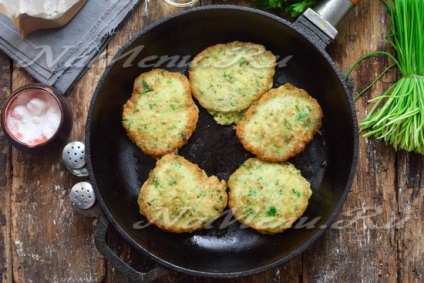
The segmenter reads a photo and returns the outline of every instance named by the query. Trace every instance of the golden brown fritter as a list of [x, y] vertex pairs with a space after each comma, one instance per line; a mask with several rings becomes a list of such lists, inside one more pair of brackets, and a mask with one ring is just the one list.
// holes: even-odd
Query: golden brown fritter
[[[189, 78], [193, 96], [197, 99], [202, 106], [213, 113], [218, 123], [223, 124], [231, 124], [235, 117], [240, 116], [235, 113], [246, 109], [272, 87], [275, 70], [276, 60], [275, 56], [262, 45], [246, 42], [235, 41], [230, 43], [213, 45], [207, 48], [201, 52], [194, 58], [189, 71]], [[221, 119], [226, 117], [225, 114], [235, 116], [230, 119]], [[219, 112], [223, 112], [220, 116]]]
[[300, 172], [291, 163], [271, 163], [260, 160], [256, 158], [251, 158], [239, 167], [230, 177], [228, 181], [229, 193], [229, 206], [235, 218], [241, 222], [263, 234], [273, 234], [281, 232], [291, 227], [294, 222], [303, 214], [307, 207], [309, 199], [312, 193], [309, 182], [301, 176]]
[[223, 211], [227, 204], [226, 182], [224, 180], [220, 181], [214, 176], [208, 177], [204, 171], [200, 169], [197, 165], [190, 162], [184, 158], [173, 153], [164, 156], [156, 162], [156, 166], [151, 172], [147, 180], [142, 186], [138, 200], [141, 214], [145, 215], [149, 222], [166, 231], [179, 233], [186, 232], [191, 232], [203, 228], [208, 224], [218, 218]]
[[135, 80], [133, 92], [131, 97], [126, 103], [123, 108], [122, 123], [130, 139], [146, 154], [153, 157], [158, 157], [178, 149], [185, 145], [195, 129], [198, 119], [198, 110], [192, 98], [188, 80], [183, 74], [170, 72], [160, 69], [155, 69], [142, 74]]
[[241, 121], [237, 124], [236, 133], [245, 149], [251, 152], [264, 161], [276, 162], [284, 161], [294, 156], [304, 150], [305, 146], [313, 139], [314, 135], [321, 127], [323, 114], [320, 106], [317, 101], [313, 98], [305, 91], [288, 83], [276, 89], [272, 89], [263, 95], [260, 100], [253, 104], [249, 109]]

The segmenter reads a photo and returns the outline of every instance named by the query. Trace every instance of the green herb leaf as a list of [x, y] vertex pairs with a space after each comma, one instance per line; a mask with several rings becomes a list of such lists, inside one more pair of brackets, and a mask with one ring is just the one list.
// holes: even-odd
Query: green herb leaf
[[143, 90], [141, 94], [142, 95], [148, 92], [154, 91], [153, 90], [145, 80], [142, 80]]
[[283, 12], [292, 16], [292, 17], [296, 17], [302, 14], [308, 8], [313, 6], [318, 2], [315, 0], [261, 0], [251, 0], [256, 8], [265, 10], [274, 9], [282, 10]]
[[267, 214], [269, 215], [267, 216], [275, 216], [277, 212], [276, 208], [274, 207], [270, 207]]

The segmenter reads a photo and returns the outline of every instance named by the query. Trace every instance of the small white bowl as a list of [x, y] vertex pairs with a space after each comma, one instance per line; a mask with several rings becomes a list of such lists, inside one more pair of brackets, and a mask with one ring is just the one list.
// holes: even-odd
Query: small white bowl
[[[6, 101], [2, 108], [1, 117], [1, 124], [4, 134], [10, 141], [13, 146], [23, 151], [31, 153], [38, 153], [61, 146], [67, 140], [72, 129], [72, 114], [66, 98], [61, 92], [54, 88], [42, 84], [34, 83], [20, 88], [14, 91]], [[31, 107], [39, 108], [34, 111]], [[34, 137], [30, 140], [32, 134]], [[17, 107], [21, 108], [17, 110]]]

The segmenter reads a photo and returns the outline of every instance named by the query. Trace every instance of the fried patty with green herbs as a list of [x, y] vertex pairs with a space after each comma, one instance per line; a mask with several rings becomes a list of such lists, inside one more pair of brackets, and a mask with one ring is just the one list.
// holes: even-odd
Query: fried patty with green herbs
[[216, 117], [216, 121], [220, 124], [230, 124], [237, 120], [238, 114], [236, 113], [246, 109], [272, 87], [275, 70], [276, 60], [275, 56], [262, 45], [248, 42], [244, 42], [235, 41], [229, 43], [213, 45], [200, 52], [193, 60], [189, 70], [189, 78], [193, 96], [198, 100], [200, 104]]
[[241, 165], [230, 177], [228, 181], [229, 193], [229, 206], [235, 218], [242, 223], [264, 234], [273, 234], [282, 232], [286, 229], [290, 228], [295, 221], [305, 212], [312, 192], [310, 188], [310, 184], [293, 165], [287, 162], [283, 163], [274, 163], [266, 162], [256, 158], [250, 158]]
[[221, 181], [215, 176], [208, 177], [205, 172], [196, 165], [190, 162], [183, 157], [179, 156], [174, 153], [170, 153], [158, 160], [155, 167], [150, 173], [146, 182], [142, 185], [138, 199], [140, 211], [150, 222], [165, 231], [178, 233], [189, 232], [204, 228], [208, 224], [218, 218], [223, 211], [227, 204], [226, 181]]
[[125, 104], [123, 108], [122, 120], [122, 124], [131, 140], [146, 154], [153, 157], [159, 157], [176, 150], [185, 145], [195, 129], [198, 119], [198, 109], [192, 98], [188, 79], [183, 74], [170, 72], [162, 69], [154, 69], [150, 71], [142, 74], [136, 78], [131, 98]]
[[256, 155], [260, 159], [272, 162], [280, 162], [285, 161], [303, 151], [306, 145], [310, 142], [321, 127], [323, 114], [321, 108], [316, 99], [313, 98], [304, 90], [287, 83], [278, 88], [272, 89], [266, 93], [248, 109], [242, 120], [237, 124], [236, 133], [245, 149]]

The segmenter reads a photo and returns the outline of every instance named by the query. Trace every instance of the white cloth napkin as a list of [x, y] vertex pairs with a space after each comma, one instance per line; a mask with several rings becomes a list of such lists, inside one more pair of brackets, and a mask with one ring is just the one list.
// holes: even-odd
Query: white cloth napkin
[[135, 0], [88, 0], [87, 2], [74, 18], [65, 26], [58, 28], [34, 32], [24, 39], [9, 18], [0, 13], [0, 49], [31, 74], [37, 81], [55, 87], [66, 94], [90, 66], [104, 48], [115, 33], [115, 30], [132, 10], [139, 1]]

